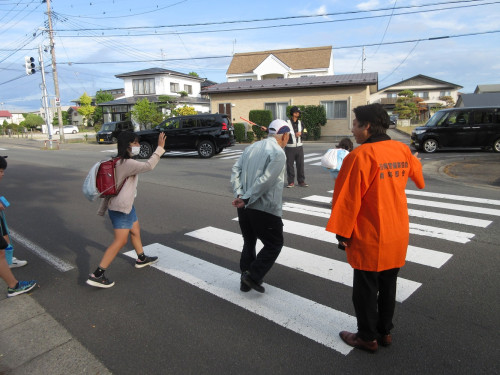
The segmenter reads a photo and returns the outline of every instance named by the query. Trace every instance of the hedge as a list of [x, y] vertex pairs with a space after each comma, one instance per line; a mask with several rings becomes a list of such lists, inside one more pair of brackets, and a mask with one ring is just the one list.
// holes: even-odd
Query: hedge
[[[307, 131], [307, 138], [317, 140], [321, 137], [321, 126], [325, 125], [327, 121], [326, 116], [326, 112], [324, 106], [320, 105], [297, 105], [301, 111], [301, 116], [300, 118], [304, 126]], [[287, 106], [287, 112], [288, 114], [292, 106]]]
[[245, 136], [245, 124], [241, 123], [233, 123], [234, 129], [234, 134], [237, 142], [240, 143], [244, 142], [246, 137]]
[[[273, 120], [272, 116], [272, 112], [269, 110], [251, 110], [249, 113], [249, 120], [259, 125], [259, 126], [263, 126], [268, 127]], [[257, 139], [258, 140], [262, 139], [265, 133], [257, 126], [253, 126], [252, 129]]]

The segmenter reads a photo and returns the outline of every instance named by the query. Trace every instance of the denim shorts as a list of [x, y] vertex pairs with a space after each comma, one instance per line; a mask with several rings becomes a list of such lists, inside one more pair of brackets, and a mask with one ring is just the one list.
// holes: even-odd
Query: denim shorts
[[110, 210], [108, 208], [108, 213], [114, 229], [132, 229], [134, 222], [138, 220], [135, 210], [135, 207], [133, 206], [131, 211], [128, 215], [122, 212]]

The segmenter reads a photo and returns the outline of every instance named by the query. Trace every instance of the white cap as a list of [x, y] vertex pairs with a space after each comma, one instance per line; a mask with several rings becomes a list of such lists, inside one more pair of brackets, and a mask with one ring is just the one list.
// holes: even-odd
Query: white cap
[[290, 128], [288, 124], [288, 123], [283, 120], [279, 119], [278, 119], [271, 122], [268, 128], [269, 130], [269, 134], [283, 134], [285, 133], [290, 132]]

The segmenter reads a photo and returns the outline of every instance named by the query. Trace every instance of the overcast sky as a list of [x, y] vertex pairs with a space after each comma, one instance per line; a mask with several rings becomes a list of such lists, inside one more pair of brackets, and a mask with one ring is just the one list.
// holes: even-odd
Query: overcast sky
[[[461, 93], [471, 93], [478, 84], [500, 83], [500, 1], [385, 1], [381, 0], [355, 1], [325, 0], [321, 1], [267, 0], [240, 1], [194, 0], [52, 0], [55, 47], [62, 105], [70, 105], [85, 92], [91, 96], [100, 89], [122, 88], [124, 83], [114, 75], [154, 67], [161, 67], [185, 73], [193, 71], [213, 81], [223, 82], [233, 53], [278, 49], [333, 46], [335, 74], [378, 72], [379, 89], [419, 74], [425, 75], [462, 86]], [[25, 75], [24, 56], [34, 56], [38, 62], [38, 45], [48, 46], [46, 4], [39, 0], [0, 0], [0, 104], [0, 109], [15, 110], [37, 110], [41, 105], [41, 74]], [[44, 53], [49, 94], [53, 98], [55, 94], [49, 53]], [[362, 46], [365, 46], [365, 61], [362, 65]]]

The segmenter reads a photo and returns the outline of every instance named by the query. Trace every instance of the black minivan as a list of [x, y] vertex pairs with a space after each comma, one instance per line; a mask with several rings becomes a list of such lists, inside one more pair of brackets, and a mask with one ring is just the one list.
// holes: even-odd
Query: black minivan
[[423, 150], [424, 152], [431, 153], [439, 149], [456, 148], [473, 148], [492, 149], [496, 152], [500, 152], [500, 107], [467, 107], [462, 108], [453, 108], [440, 110], [433, 115], [424, 126], [418, 127], [412, 131], [411, 138], [411, 144], [417, 150]]
[[98, 144], [105, 143], [116, 143], [119, 133], [125, 131], [134, 131], [134, 127], [131, 121], [120, 121], [116, 122], [112, 122], [104, 123], [101, 128], [99, 132], [97, 132], [96, 136], [96, 140]]
[[167, 137], [165, 147], [166, 152], [173, 151], [197, 151], [201, 158], [209, 158], [216, 154], [220, 153], [224, 148], [235, 145], [234, 128], [226, 114], [201, 114], [197, 115], [184, 116], [168, 118], [153, 129], [145, 130], [137, 132], [141, 148], [139, 154], [139, 158], [149, 158], [157, 146], [158, 136], [160, 132], [164, 132]]

